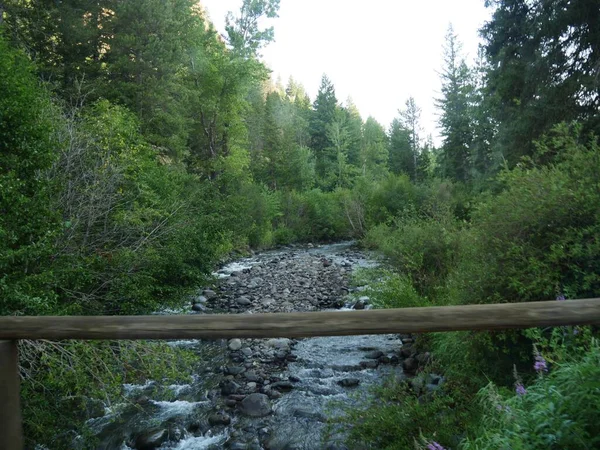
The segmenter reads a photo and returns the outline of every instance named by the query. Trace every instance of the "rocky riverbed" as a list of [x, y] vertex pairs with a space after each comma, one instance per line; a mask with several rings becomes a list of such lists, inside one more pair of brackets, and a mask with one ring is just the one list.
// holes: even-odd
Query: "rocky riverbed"
[[[425, 364], [429, 355], [415, 355], [410, 336], [382, 335], [376, 336], [326, 337], [299, 339], [235, 339], [215, 342], [197, 341], [174, 341], [170, 345], [194, 348], [202, 362], [203, 370], [187, 385], [165, 386], [152, 382], [137, 386], [125, 386], [131, 403], [114, 407], [104, 416], [90, 422], [101, 441], [102, 449], [177, 449], [181, 450], [226, 449], [278, 450], [345, 449], [343, 430], [332, 434], [327, 427], [327, 420], [343, 413], [340, 405], [350, 405], [369, 393], [369, 387], [389, 375], [403, 377], [416, 371], [419, 364]], [[189, 303], [189, 312], [196, 314], [226, 313], [239, 314], [369, 308], [369, 299], [360, 292], [362, 287], [349, 287], [350, 276], [355, 268], [373, 265], [374, 261], [352, 247], [350, 243], [317, 247], [291, 248], [263, 253], [228, 264], [215, 274], [219, 280], [214, 287], [202, 289]]]

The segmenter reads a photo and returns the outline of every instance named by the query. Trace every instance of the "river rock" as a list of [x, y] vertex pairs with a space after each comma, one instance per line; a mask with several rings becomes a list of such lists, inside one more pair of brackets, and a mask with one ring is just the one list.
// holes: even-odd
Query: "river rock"
[[254, 393], [249, 395], [241, 402], [240, 409], [241, 413], [247, 416], [254, 417], [263, 417], [269, 415], [272, 411], [271, 403], [267, 395], [259, 393]]
[[205, 304], [200, 303], [196, 303], [192, 305], [192, 310], [196, 312], [204, 312], [207, 310], [206, 306], [203, 305]]
[[163, 444], [167, 442], [169, 436], [168, 430], [163, 428], [153, 429], [143, 432], [135, 438], [135, 442], [134, 446], [136, 450], [153, 450], [158, 448]]
[[235, 394], [239, 391], [240, 387], [238, 384], [231, 380], [226, 380], [222, 382], [221, 387], [221, 394], [226, 396], [229, 395]]
[[217, 293], [214, 290], [210, 289], [205, 289], [204, 291], [203, 289], [202, 295], [208, 299], [212, 299], [216, 297], [217, 297]]
[[234, 375], [234, 376], [242, 373], [246, 370], [245, 369], [244, 367], [236, 366], [227, 366], [224, 371], [226, 374], [230, 375]]
[[414, 358], [407, 358], [403, 361], [402, 365], [405, 372], [410, 374], [415, 373], [418, 367], [418, 363], [416, 359]]
[[360, 367], [364, 369], [374, 369], [378, 367], [379, 363], [379, 361], [377, 360], [370, 360], [366, 361], [361, 361], [360, 363]]
[[229, 342], [228, 346], [230, 350], [235, 351], [240, 350], [242, 346], [242, 344], [241, 340], [236, 338], [237, 339], [231, 339]]
[[218, 412], [212, 414], [208, 416], [208, 420], [209, 424], [213, 426], [222, 425], [229, 425], [231, 422], [231, 417], [228, 415], [222, 412]]
[[199, 296], [194, 299], [194, 303], [205, 303], [209, 300], [208, 299], [206, 296], [202, 295], [200, 296]]
[[236, 300], [236, 302], [237, 304], [243, 306], [247, 306], [251, 304], [252, 303], [250, 299], [248, 297], [242, 296]]
[[357, 378], [345, 378], [343, 379], [342, 379], [337, 382], [340, 386], [345, 387], [355, 387], [359, 385], [361, 381]]
[[400, 354], [403, 358], [407, 358], [411, 357], [416, 353], [412, 345], [403, 345], [400, 350]]
[[364, 310], [366, 305], [366, 303], [360, 300], [359, 300], [353, 305], [353, 309], [358, 310]]
[[291, 391], [294, 387], [292, 383], [288, 381], [278, 381], [276, 382], [275, 382], [270, 385], [272, 389], [276, 389], [282, 392], [287, 392]]
[[291, 340], [287, 338], [275, 338], [273, 339], [269, 339], [266, 343], [267, 346], [270, 347], [282, 350], [287, 350], [289, 349], [291, 344]]
[[383, 356], [383, 352], [379, 350], [373, 350], [375, 351], [371, 351], [365, 354], [365, 358], [370, 359], [378, 359], [382, 357]]
[[244, 374], [246, 380], [248, 380], [250, 382], [258, 382], [262, 379], [253, 371], [249, 371]]

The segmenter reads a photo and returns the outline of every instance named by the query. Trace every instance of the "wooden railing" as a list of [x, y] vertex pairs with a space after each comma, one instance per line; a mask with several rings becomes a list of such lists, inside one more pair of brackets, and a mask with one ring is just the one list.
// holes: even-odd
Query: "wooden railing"
[[21, 450], [23, 445], [20, 405], [17, 339], [78, 339], [83, 340], [148, 339], [201, 339], [295, 337], [460, 331], [600, 324], [600, 299], [577, 300], [415, 308], [357, 311], [255, 314], [236, 314], [155, 316], [4, 316], [0, 317], [0, 432], [0, 450]]

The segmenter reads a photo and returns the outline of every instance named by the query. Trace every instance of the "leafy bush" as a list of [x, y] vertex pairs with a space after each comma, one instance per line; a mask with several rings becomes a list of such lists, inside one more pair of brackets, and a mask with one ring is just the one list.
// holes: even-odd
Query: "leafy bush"
[[52, 290], [52, 276], [49, 270], [52, 254], [53, 235], [59, 229], [59, 218], [50, 201], [52, 186], [42, 175], [50, 166], [58, 154], [58, 142], [53, 138], [58, 116], [57, 111], [51, 104], [49, 95], [36, 79], [32, 66], [24, 54], [9, 47], [0, 30], [0, 314], [47, 313], [52, 310], [55, 299]]
[[596, 138], [584, 139], [577, 135], [573, 136], [559, 127], [559, 136], [544, 144], [563, 155], [558, 161], [546, 166], [538, 166], [524, 163], [512, 171], [503, 173], [501, 179], [507, 188], [499, 194], [482, 203], [473, 215], [473, 233], [468, 251], [450, 280], [449, 289], [457, 297], [456, 302], [477, 303], [547, 300], [563, 294], [570, 298], [594, 297], [600, 290], [600, 260], [596, 257], [600, 251], [600, 243], [596, 237], [600, 234], [600, 188], [596, 171], [600, 164], [600, 149]]
[[[436, 393], [423, 394], [415, 392], [407, 381], [400, 381], [394, 378], [388, 378], [384, 384], [373, 392], [373, 397], [364, 405], [347, 409], [347, 416], [343, 418], [341, 427], [349, 433], [349, 444], [351, 448], [386, 450], [402, 450], [414, 448], [417, 441], [423, 437], [449, 447], [458, 444], [465, 429], [476, 413], [473, 403], [460, 386], [442, 386]], [[345, 426], [346, 422], [352, 423], [351, 427]]]
[[371, 229], [364, 240], [366, 245], [380, 249], [395, 269], [408, 276], [421, 295], [432, 296], [443, 286], [447, 275], [457, 262], [459, 255], [458, 250], [461, 236], [456, 222], [450, 215], [442, 218], [407, 218], [399, 221], [394, 225], [388, 225], [382, 224]]
[[395, 308], [429, 306], [429, 301], [418, 294], [408, 277], [389, 270], [376, 268], [372, 269], [362, 269], [356, 272], [353, 278], [353, 284], [360, 286], [366, 286], [366, 289], [360, 294], [368, 296], [372, 305], [377, 308]]
[[547, 375], [541, 374], [532, 384], [528, 385], [523, 396], [515, 393], [509, 394], [490, 385], [480, 391], [479, 395], [482, 406], [486, 412], [475, 438], [466, 439], [461, 446], [462, 450], [509, 449], [568, 449], [597, 448], [600, 444], [600, 435], [597, 428], [600, 420], [600, 348], [595, 341], [590, 350], [580, 359], [571, 359], [560, 364]]

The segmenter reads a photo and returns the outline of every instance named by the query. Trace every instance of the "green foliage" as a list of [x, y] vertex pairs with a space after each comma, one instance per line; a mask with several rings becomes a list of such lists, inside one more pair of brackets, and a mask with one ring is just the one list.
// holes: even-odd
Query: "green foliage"
[[534, 142], [558, 123], [565, 121], [580, 120], [590, 128], [598, 130], [598, 94], [597, 69], [600, 56], [596, 49], [599, 38], [598, 28], [594, 24], [600, 20], [600, 13], [594, 0], [578, 0], [573, 2], [549, 1], [529, 3], [512, 0], [494, 0], [493, 18], [482, 29], [486, 54], [489, 64], [486, 76], [485, 94], [491, 104], [489, 110], [499, 130], [492, 145], [500, 151], [510, 167], [516, 166], [522, 156], [531, 156], [535, 148]]
[[[24, 428], [28, 446], [44, 445], [50, 448], [72, 448], [75, 436], [88, 433], [85, 423], [88, 419], [104, 415], [104, 406], [124, 401], [123, 383], [143, 383], [147, 379], [160, 380], [165, 383], [189, 382], [196, 357], [189, 351], [173, 348], [164, 343], [148, 342], [103, 341], [99, 342], [66, 341], [55, 342], [22, 341], [20, 345], [24, 415]], [[89, 443], [94, 439], [88, 435]]]
[[458, 260], [461, 235], [458, 230], [458, 224], [451, 214], [446, 214], [442, 216], [419, 218], [411, 215], [397, 220], [395, 224], [389, 225], [384, 224], [373, 227], [368, 233], [365, 239], [365, 243], [382, 251], [394, 268], [408, 277], [421, 295], [430, 296], [435, 294], [435, 290], [444, 286], [446, 278]]
[[440, 124], [444, 140], [441, 152], [442, 159], [441, 163], [442, 173], [447, 177], [464, 182], [468, 181], [471, 176], [471, 159], [470, 150], [473, 145], [473, 129], [471, 109], [471, 100], [473, 88], [470, 71], [461, 55], [461, 44], [451, 25], [445, 38], [444, 59], [445, 66], [441, 75], [442, 81], [442, 98], [437, 100], [438, 105], [442, 112], [440, 119]]
[[389, 270], [377, 268], [373, 269], [362, 269], [356, 272], [353, 277], [353, 284], [366, 287], [366, 289], [360, 293], [368, 296], [372, 305], [377, 308], [392, 308], [415, 307], [428, 306], [429, 303], [427, 299], [419, 295], [408, 277]]
[[482, 203], [473, 216], [474, 233], [470, 248], [452, 278], [450, 289], [460, 295], [463, 302], [470, 303], [553, 299], [560, 293], [572, 298], [594, 297], [600, 287], [599, 270], [597, 257], [598, 244], [595, 238], [600, 232], [598, 227], [600, 192], [596, 170], [600, 161], [600, 153], [596, 138], [585, 138], [557, 129], [557, 135], [541, 144], [544, 152], [560, 152], [561, 160], [546, 166], [525, 163], [514, 170], [503, 174], [501, 179], [506, 187], [502, 193]]
[[600, 349], [595, 341], [590, 350], [580, 359], [571, 359], [563, 362], [551, 370], [549, 374], [540, 376], [531, 384], [527, 385], [527, 393], [523, 395], [509, 394], [490, 385], [479, 392], [482, 409], [487, 412], [475, 437], [464, 441], [460, 448], [465, 450], [504, 449], [569, 449], [596, 448], [600, 443], [597, 427], [600, 417], [600, 398], [598, 394], [600, 387]]
[[448, 448], [457, 444], [466, 425], [473, 417], [473, 405], [460, 389], [446, 386], [433, 393], [421, 395], [411, 388], [408, 382], [390, 378], [382, 385], [374, 391], [373, 397], [367, 404], [347, 410], [347, 415], [343, 420], [353, 424], [350, 428], [341, 427], [349, 432], [349, 443], [352, 448], [391, 450], [402, 450], [414, 448], [417, 441], [422, 437], [438, 442]]
[[44, 177], [43, 172], [49, 168], [58, 154], [58, 143], [54, 137], [58, 116], [56, 109], [51, 105], [48, 93], [39, 84], [33, 72], [33, 68], [23, 53], [10, 47], [1, 33], [0, 35], [0, 314], [46, 313], [52, 310], [54, 297], [48, 288], [52, 282], [48, 267], [53, 254], [52, 240], [59, 227], [59, 219], [50, 202], [53, 187]]

